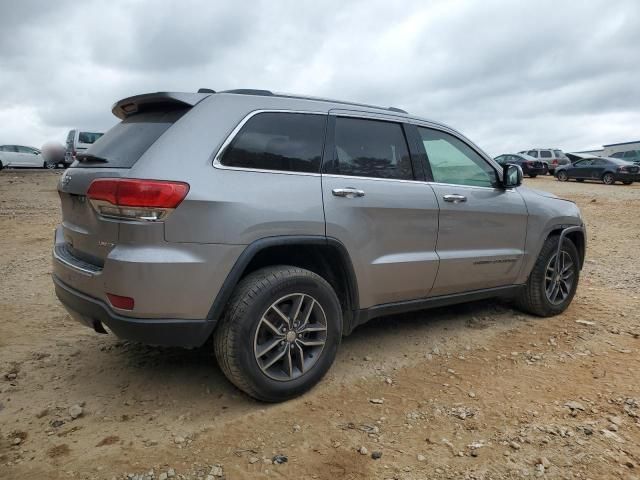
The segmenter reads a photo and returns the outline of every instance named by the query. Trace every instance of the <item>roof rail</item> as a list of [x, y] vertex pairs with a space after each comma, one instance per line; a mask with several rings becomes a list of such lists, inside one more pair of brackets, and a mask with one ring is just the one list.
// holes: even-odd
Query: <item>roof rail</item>
[[398, 113], [407, 114], [409, 113], [402, 109], [395, 107], [383, 107], [372, 105], [346, 101], [330, 99], [318, 97], [280, 93], [275, 93], [269, 90], [253, 89], [234, 89], [230, 90], [226, 90], [218, 92], [219, 93], [244, 94], [245, 95], [272, 96], [286, 98], [291, 98], [316, 101], [327, 102], [348, 105], [385, 110]]
[[274, 96], [274, 93], [268, 90], [254, 89], [234, 89], [230, 90], [221, 91], [220, 93], [224, 93], [241, 94], [247, 95], [270, 96]]

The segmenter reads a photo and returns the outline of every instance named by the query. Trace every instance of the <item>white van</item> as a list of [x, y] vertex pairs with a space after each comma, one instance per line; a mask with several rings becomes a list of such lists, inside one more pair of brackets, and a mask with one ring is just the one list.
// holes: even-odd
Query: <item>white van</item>
[[103, 135], [103, 133], [86, 131], [74, 129], [69, 131], [66, 142], [65, 163], [68, 166], [75, 161], [77, 153], [81, 153], [86, 150], [99, 138]]

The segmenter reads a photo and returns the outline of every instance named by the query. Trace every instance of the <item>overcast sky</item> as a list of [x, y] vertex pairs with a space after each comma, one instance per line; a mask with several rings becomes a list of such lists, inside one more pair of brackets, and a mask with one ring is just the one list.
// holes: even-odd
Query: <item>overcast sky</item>
[[580, 2], [566, 1], [361, 1], [153, 1], [22, 0], [0, 2], [0, 143], [40, 146], [47, 140], [64, 141], [68, 129], [75, 127], [105, 131], [116, 122], [109, 109], [116, 100], [135, 94], [154, 91], [196, 91], [200, 86], [216, 89], [255, 88], [306, 94], [403, 108], [414, 114], [445, 122], [461, 131], [492, 155], [534, 147], [556, 146], [571, 152], [610, 143], [640, 139], [640, 0], [616, 0]]

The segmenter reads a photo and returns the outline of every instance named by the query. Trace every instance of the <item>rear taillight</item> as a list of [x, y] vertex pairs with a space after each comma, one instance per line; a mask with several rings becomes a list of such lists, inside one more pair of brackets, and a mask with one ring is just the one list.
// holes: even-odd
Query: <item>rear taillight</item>
[[558, 164], [558, 160], [557, 159], [553, 159], [552, 164], [556, 165]]
[[185, 198], [189, 190], [189, 184], [180, 182], [132, 179], [119, 179], [107, 178], [94, 180], [88, 189], [87, 196], [95, 210], [101, 215], [107, 217], [131, 220], [156, 221], [165, 219]]

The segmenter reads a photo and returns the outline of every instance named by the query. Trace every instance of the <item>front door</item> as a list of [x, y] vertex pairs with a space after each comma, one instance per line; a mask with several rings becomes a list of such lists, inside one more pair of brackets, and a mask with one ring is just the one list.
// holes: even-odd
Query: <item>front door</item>
[[338, 239], [347, 247], [357, 276], [360, 308], [426, 297], [431, 289], [438, 269], [436, 246], [438, 223], [438, 203], [432, 189], [414, 173], [403, 124], [384, 117], [364, 118], [331, 113], [323, 165], [322, 184], [327, 236]]
[[433, 179], [432, 186], [440, 208], [438, 237], [436, 250], [440, 259], [440, 267], [430, 296], [446, 295], [515, 284], [523, 260], [527, 222], [527, 211], [523, 198], [515, 189], [507, 190], [498, 186], [498, 177], [494, 167], [464, 141], [453, 134], [431, 128], [417, 127], [427, 155], [428, 168]]
[[568, 173], [571, 178], [584, 179], [588, 179], [592, 177], [592, 167], [593, 159], [584, 159], [577, 162], [570, 167], [568, 167]]

